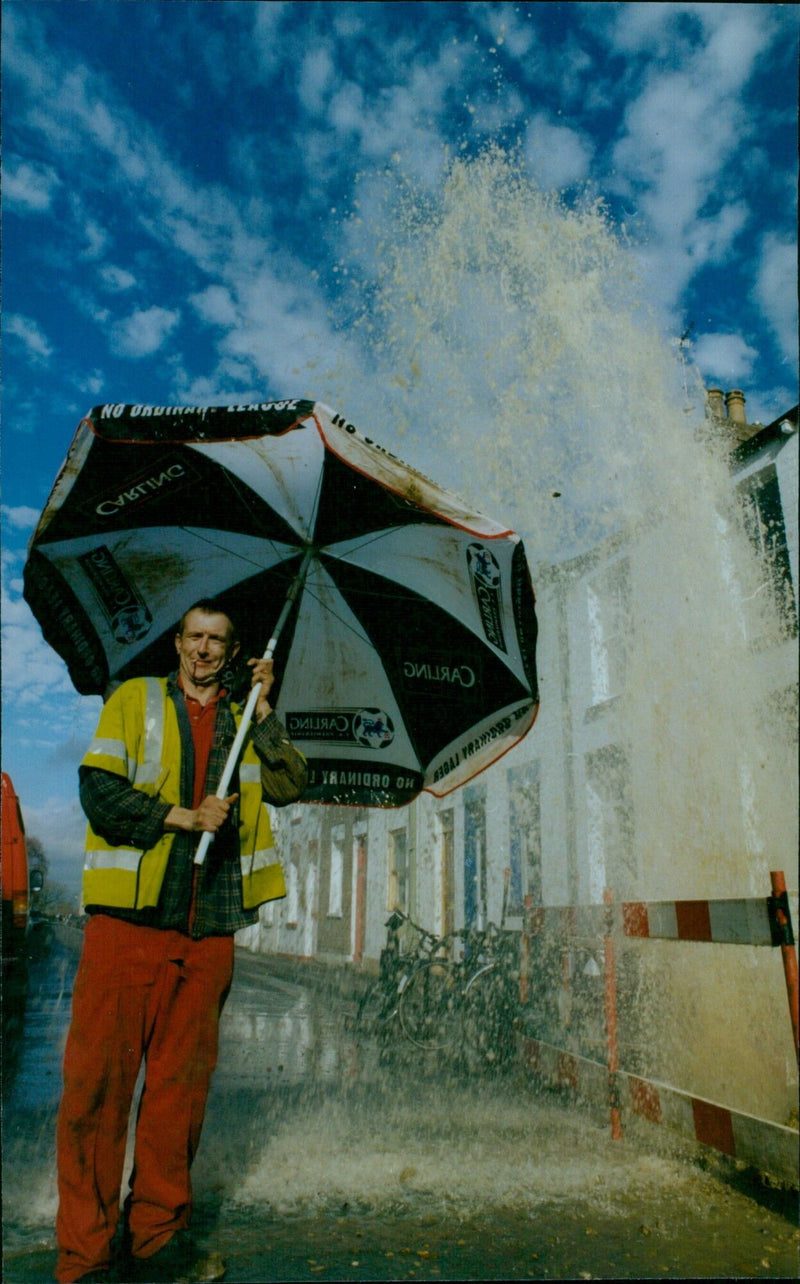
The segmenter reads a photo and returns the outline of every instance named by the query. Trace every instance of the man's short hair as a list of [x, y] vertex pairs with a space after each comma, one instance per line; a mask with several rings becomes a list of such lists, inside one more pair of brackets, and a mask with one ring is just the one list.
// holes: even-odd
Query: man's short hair
[[199, 611], [207, 615], [216, 614], [224, 615], [229, 620], [232, 630], [231, 641], [237, 641], [240, 637], [237, 623], [227, 607], [219, 599], [205, 598], [196, 602], [185, 611], [178, 624], [177, 631], [179, 635], [183, 633], [187, 616], [193, 611]]

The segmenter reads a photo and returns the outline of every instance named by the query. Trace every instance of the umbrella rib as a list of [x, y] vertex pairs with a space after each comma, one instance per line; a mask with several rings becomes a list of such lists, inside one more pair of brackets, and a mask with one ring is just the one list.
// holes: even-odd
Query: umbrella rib
[[[281, 563], [279, 559], [272, 568], [266, 568], [259, 562], [218, 542], [203, 534], [196, 528], [180, 527], [188, 534], [228, 554], [259, 571], [270, 569], [274, 570], [277, 574], [281, 574]], [[365, 596], [389, 600], [399, 598], [403, 594], [388, 592], [380, 592], [373, 590], [362, 590]], [[353, 629], [315, 594], [306, 584], [304, 592], [311, 597], [337, 618], [344, 626]], [[273, 541], [265, 540], [271, 547], [277, 558], [280, 556], [278, 548]], [[300, 555], [301, 551], [298, 547], [295, 555]], [[381, 538], [384, 532], [374, 538]], [[361, 547], [373, 541], [366, 541]]]
[[[362, 626], [361, 633], [357, 630], [318, 595], [313, 590], [306, 581], [304, 592], [341, 625], [361, 641], [366, 643], [373, 650], [377, 649]], [[228, 554], [259, 571], [266, 569], [263, 565], [251, 558], [216, 541], [204, 534], [197, 528], [184, 527], [180, 528], [200, 540]], [[346, 555], [338, 555], [342, 561], [373, 543], [388, 536], [397, 528], [387, 528], [366, 538]], [[396, 592], [369, 590], [362, 589], [362, 594], [374, 599], [395, 600], [404, 595]], [[279, 549], [274, 541], [265, 538], [265, 542], [270, 546], [275, 556], [279, 558]], [[273, 569], [277, 575], [281, 574], [281, 565], [278, 559]], [[287, 581], [292, 577], [286, 576]], [[298, 547], [297, 554], [301, 551]]]
[[354, 627], [316, 593], [308, 587], [307, 581], [304, 588], [304, 596], [308, 596], [320, 606], [326, 613], [334, 618], [342, 627], [350, 632], [361, 642], [365, 642], [373, 650], [377, 650], [363, 626], [360, 632]]
[[[201, 533], [199, 528], [183, 526], [179, 528], [194, 537], [260, 571], [267, 569], [259, 562]], [[280, 561], [285, 559], [281, 557], [278, 545], [273, 540], [263, 537], [264, 541], [272, 550], [276, 557], [276, 568], [280, 566]], [[298, 547], [295, 555], [301, 555], [302, 549]]]
[[[369, 646], [375, 649], [373, 645], [365, 631], [359, 632], [309, 587], [307, 580], [304, 589], [304, 594], [310, 597], [345, 628], [351, 632], [362, 642], [366, 641]], [[194, 535], [199, 539], [230, 554], [259, 571], [266, 570], [263, 566], [251, 558], [232, 550], [202, 534], [194, 528], [181, 527], [188, 533]], [[389, 597], [395, 595], [387, 594], [372, 594], [376, 597]], [[272, 541], [264, 541], [271, 544], [276, 555], [278, 550]], [[279, 573], [281, 569], [279, 561], [273, 569]]]
[[[247, 510], [253, 519], [257, 527], [259, 523], [259, 514], [255, 504], [252, 491], [247, 485], [243, 486], [235, 473], [228, 471], [228, 484], [237, 495], [241, 503]], [[321, 477], [317, 486], [317, 494], [314, 501], [314, 507], [318, 502], [321, 483]], [[313, 520], [310, 529], [313, 529]]]
[[403, 527], [396, 526], [386, 528], [379, 531], [371, 533], [369, 537], [365, 537], [362, 541], [346, 553], [338, 553], [334, 555], [342, 561], [360, 552], [371, 544], [387, 537]]

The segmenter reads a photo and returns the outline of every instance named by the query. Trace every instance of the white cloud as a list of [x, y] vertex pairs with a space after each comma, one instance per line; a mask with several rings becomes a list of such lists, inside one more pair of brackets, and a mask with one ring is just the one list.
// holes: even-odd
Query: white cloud
[[708, 196], [718, 172], [746, 130], [746, 122], [736, 97], [719, 92], [694, 70], [650, 75], [642, 93], [630, 104], [626, 114], [626, 132], [614, 148], [613, 161], [633, 191], [639, 190], [654, 229], [661, 237], [676, 238], [699, 213]]
[[27, 506], [14, 506], [2, 505], [2, 515], [13, 529], [22, 530], [33, 530], [38, 522], [40, 514], [38, 509]]
[[[128, 110], [85, 66], [62, 71], [52, 67], [52, 80], [59, 85], [60, 110], [56, 121], [33, 100], [25, 119], [48, 145], [79, 159], [84, 152], [104, 161], [107, 188], [126, 203], [135, 202], [132, 216], [157, 244], [184, 255], [213, 282], [211, 286], [193, 296], [192, 304], [202, 317], [227, 331], [238, 323], [232, 308], [241, 308], [241, 328], [234, 339], [224, 335], [219, 350], [223, 366], [232, 359], [248, 368], [250, 381], [262, 382], [265, 376], [276, 379], [281, 390], [307, 359], [321, 359], [337, 350], [323, 293], [303, 264], [275, 267], [269, 244], [265, 242], [262, 207], [239, 203], [220, 186], [198, 186], [173, 162], [158, 133]], [[112, 352], [135, 359], [153, 355], [163, 347], [181, 321], [181, 311], [158, 306], [138, 309], [114, 323], [93, 300], [83, 300], [82, 309], [107, 329]], [[386, 106], [378, 111], [387, 147], [405, 136], [405, 126], [395, 132]], [[12, 56], [17, 72], [29, 77], [28, 88], [37, 84], [37, 73], [18, 46]], [[352, 119], [353, 127], [368, 136], [375, 123], [368, 117]], [[259, 17], [257, 34], [266, 39], [275, 24]], [[123, 284], [123, 277], [106, 274], [105, 283]], [[208, 373], [210, 387], [229, 381]], [[291, 275], [299, 283], [286, 288], [278, 283]], [[34, 332], [26, 331], [30, 344], [35, 342]], [[52, 92], [42, 83], [40, 94]], [[424, 146], [415, 153], [426, 156]]]
[[100, 303], [95, 294], [75, 285], [68, 287], [69, 295], [76, 308], [98, 326], [105, 328], [110, 327], [114, 318], [114, 313], [106, 306]]
[[668, 54], [674, 37], [671, 27], [672, 16], [679, 5], [641, 2], [643, 3], [626, 3], [622, 9], [606, 5], [599, 14], [607, 19], [606, 28], [614, 48], [620, 51], [650, 51], [664, 56]]
[[[261, 71], [268, 78], [281, 60], [281, 43], [278, 28], [288, 6], [288, 0], [270, 0], [270, 3], [245, 6], [253, 15], [252, 45], [255, 49]], [[240, 7], [230, 5], [231, 9]], [[223, 5], [223, 10], [229, 6]]]
[[797, 385], [793, 387], [755, 388], [747, 395], [747, 415], [750, 422], [759, 422], [768, 424], [785, 415], [788, 410], [797, 403]]
[[782, 238], [771, 231], [762, 240], [754, 294], [757, 302], [775, 335], [784, 358], [795, 368], [798, 354], [797, 245], [787, 238]]
[[48, 881], [62, 886], [75, 896], [75, 906], [77, 911], [80, 894], [81, 873], [83, 865], [87, 822], [78, 798], [76, 762], [74, 796], [70, 799], [52, 798], [32, 803], [22, 794], [20, 799], [27, 834], [39, 838], [48, 861]]
[[606, 30], [616, 51], [643, 54], [667, 67], [689, 60], [699, 49], [710, 81], [722, 88], [726, 84], [740, 83], [750, 75], [754, 64], [769, 37], [772, 19], [768, 11], [771, 7], [752, 4], [671, 3], [644, 2], [605, 7]]
[[[771, 36], [772, 18], [760, 12], [772, 6], [633, 4], [612, 7], [605, 31], [611, 35], [614, 50], [650, 54], [640, 91], [632, 84], [623, 130], [612, 151], [614, 173], [609, 181], [611, 188], [637, 205], [636, 214], [648, 241], [640, 257], [663, 310], [677, 309], [688, 282], [707, 264], [720, 262], [751, 215], [741, 174], [732, 165], [733, 159], [757, 128], [757, 117], [745, 109], [742, 92]], [[718, 211], [709, 211], [708, 200], [722, 191], [728, 194], [729, 202]]]
[[3, 704], [6, 711], [26, 705], [51, 708], [51, 699], [59, 695], [74, 694], [65, 663], [44, 641], [39, 626], [26, 602], [15, 594], [6, 592], [4, 585], [2, 614], [3, 658]]
[[159, 350], [173, 332], [180, 320], [180, 311], [154, 306], [147, 309], [136, 310], [128, 317], [114, 324], [111, 334], [111, 349], [118, 354], [136, 359], [152, 355]]
[[361, 86], [352, 81], [343, 83], [332, 97], [329, 108], [328, 121], [333, 128], [346, 133], [365, 133], [367, 124], [364, 93]]
[[732, 204], [726, 205], [713, 217], [700, 217], [688, 229], [686, 247], [695, 263], [700, 264], [720, 263], [727, 257], [737, 236], [742, 232], [750, 216], [750, 209], [744, 201], [738, 201]]
[[[456, 93], [463, 99], [465, 85], [473, 79], [466, 66], [477, 56], [472, 50], [460, 56], [446, 43], [432, 56], [420, 57], [410, 43], [405, 54], [396, 45], [393, 49], [390, 68], [392, 83], [378, 90], [370, 76], [334, 79], [325, 117], [328, 130], [326, 139], [313, 130], [311, 140], [300, 130], [298, 138], [309, 177], [318, 184], [321, 168], [329, 174], [339, 168], [342, 149], [346, 149], [348, 165], [373, 167], [399, 156], [408, 175], [429, 185], [441, 178], [445, 155], [445, 122], [452, 105], [451, 96]], [[477, 131], [484, 132], [502, 129], [521, 113], [523, 105], [518, 92], [505, 86], [499, 94], [495, 85], [490, 95], [478, 91], [472, 100]], [[375, 46], [374, 58], [386, 58], [386, 52]], [[325, 61], [319, 54], [318, 73]], [[349, 21], [361, 20], [349, 11]]]
[[71, 383], [80, 393], [97, 399], [105, 386], [105, 378], [100, 370], [95, 370], [87, 373], [83, 371], [75, 374], [71, 379]]
[[526, 131], [524, 153], [529, 169], [539, 184], [546, 189], [557, 189], [580, 182], [588, 176], [593, 152], [592, 144], [581, 132], [563, 124], [552, 122], [545, 113], [538, 113], [531, 120]]
[[740, 386], [752, 376], [759, 353], [738, 334], [725, 333], [698, 334], [692, 345], [692, 360], [700, 371], [706, 387], [717, 381], [724, 389]]
[[88, 261], [96, 261], [104, 256], [109, 240], [107, 232], [95, 219], [84, 219], [81, 225], [85, 243], [81, 254], [81, 258]]
[[308, 395], [306, 370], [318, 367], [323, 371], [335, 365], [345, 341], [334, 331], [324, 300], [320, 298], [307, 272], [289, 272], [279, 275], [266, 264], [256, 273], [241, 273], [236, 282], [236, 298], [239, 316], [236, 327], [229, 330], [219, 343], [223, 370], [232, 358], [241, 376], [248, 367], [258, 381], [265, 379], [283, 395]]
[[130, 271], [112, 264], [107, 264], [102, 267], [100, 271], [101, 280], [104, 286], [113, 293], [123, 293], [136, 286], [136, 278]]
[[53, 353], [52, 346], [38, 324], [34, 319], [18, 314], [12, 314], [5, 317], [3, 321], [3, 328], [6, 334], [13, 336], [21, 341], [27, 351], [28, 357], [35, 363], [46, 362]]
[[28, 162], [11, 155], [3, 165], [2, 185], [3, 189], [3, 202], [8, 209], [26, 213], [42, 213], [50, 209], [57, 191], [61, 184], [56, 172], [49, 166]]
[[765, 47], [770, 35], [773, 15], [764, 12], [762, 6], [757, 4], [729, 4], [721, 5], [705, 4], [696, 6], [708, 35], [705, 58], [712, 77], [722, 77], [734, 84], [743, 84], [752, 74], [756, 60]]
[[190, 302], [197, 312], [201, 319], [211, 324], [228, 328], [235, 325], [237, 317], [237, 311], [229, 290], [222, 285], [208, 286], [210, 287], [200, 293], [190, 297]]
[[337, 79], [334, 57], [328, 44], [319, 44], [306, 51], [301, 63], [297, 89], [300, 100], [306, 111], [321, 115], [331, 87]]
[[[174, 376], [187, 384], [233, 390], [274, 379], [276, 392], [291, 391], [302, 372], [334, 365], [344, 345], [359, 339], [336, 333], [330, 302], [306, 265], [275, 256], [268, 199], [259, 200], [259, 140], [230, 139], [231, 155], [252, 149], [253, 200], [243, 200], [221, 186], [203, 186], [174, 160], [179, 143], [135, 114], [96, 71], [42, 61], [48, 49], [17, 36], [9, 58], [30, 93], [26, 124], [60, 154], [102, 165], [108, 191], [164, 254], [184, 254], [206, 279], [192, 273], [191, 306], [204, 321], [220, 328], [217, 365], [196, 379], [173, 363]], [[727, 256], [751, 213], [738, 188], [723, 186], [722, 170], [756, 124], [741, 111], [741, 92], [771, 28], [756, 6], [634, 5], [586, 7], [586, 27], [627, 55], [624, 93], [617, 87], [611, 103], [628, 102], [625, 130], [615, 149], [616, 188], [635, 205], [649, 242], [641, 254], [652, 293], [678, 325], [683, 290], [698, 270]], [[468, 100], [477, 107], [474, 130], [498, 131], [521, 117], [525, 104], [520, 95], [486, 70], [501, 64], [486, 53], [487, 35], [508, 57], [524, 60], [527, 77], [538, 64], [534, 22], [513, 5], [468, 6], [473, 21], [484, 30], [478, 39], [421, 48], [417, 31], [396, 34], [381, 47], [382, 29], [367, 6], [331, 5], [325, 38], [316, 34], [324, 24], [309, 24], [305, 42], [292, 54], [296, 99], [315, 121], [300, 116], [295, 140], [308, 180], [298, 188], [304, 216], [326, 219], [324, 193], [350, 167], [378, 177], [396, 154], [405, 173], [433, 188], [443, 172], [448, 114]], [[562, 188], [585, 179], [595, 164], [594, 143], [568, 120], [540, 112], [531, 118], [526, 137], [527, 157], [540, 184]], [[180, 321], [179, 311], [156, 307], [137, 311], [114, 325], [98, 308], [95, 316], [109, 328], [113, 350], [131, 358], [151, 355], [164, 345]], [[300, 7], [274, 4], [252, 6], [252, 33], [257, 51], [247, 74], [263, 81], [277, 66], [281, 22]], [[551, 75], [588, 90], [595, 86], [588, 53], [575, 39]], [[103, 286], [118, 291], [138, 284], [126, 270], [109, 265], [101, 270]], [[730, 192], [728, 205], [709, 209], [709, 194], [720, 188]], [[54, 84], [60, 89], [57, 119], [46, 110]], [[348, 40], [348, 72], [343, 75], [340, 40]], [[771, 291], [765, 251], [763, 296]], [[337, 233], [328, 221], [322, 234]], [[96, 252], [103, 251], [97, 225]]]
[[471, 3], [470, 10], [473, 18], [488, 31], [496, 46], [503, 48], [514, 59], [523, 59], [529, 52], [534, 41], [533, 24], [520, 15], [519, 7], [508, 3], [488, 5], [481, 3]]
[[365, 35], [365, 19], [364, 4], [356, 5], [352, 3], [340, 3], [332, 6], [333, 26], [340, 39], [345, 40], [363, 39]]

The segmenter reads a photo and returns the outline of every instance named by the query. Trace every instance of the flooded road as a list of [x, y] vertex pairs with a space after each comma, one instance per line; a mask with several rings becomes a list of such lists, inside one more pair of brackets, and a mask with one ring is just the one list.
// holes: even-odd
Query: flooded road
[[[645, 1139], [612, 1142], [603, 1123], [534, 1093], [522, 1071], [497, 1078], [460, 1078], [398, 1038], [383, 1049], [355, 1023], [355, 996], [336, 981], [324, 986], [265, 959], [239, 951], [234, 988], [224, 1014], [220, 1058], [195, 1171], [196, 1234], [227, 1257], [229, 1281], [590, 1279], [595, 1278], [787, 1278], [798, 1274], [798, 1239], [795, 1196], [753, 1184], [713, 1157], [702, 1165], [663, 1130], [650, 1129]], [[55, 1258], [54, 1126], [76, 953], [63, 937], [33, 963], [24, 1027], [17, 1046], [4, 1045], [3, 1175], [4, 1279], [10, 1284], [51, 1279]]]

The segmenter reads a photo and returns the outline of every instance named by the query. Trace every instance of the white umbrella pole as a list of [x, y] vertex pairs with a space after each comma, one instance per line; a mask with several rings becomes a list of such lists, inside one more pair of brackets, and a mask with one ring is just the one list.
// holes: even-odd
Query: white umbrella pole
[[[222, 799], [227, 796], [229, 786], [250, 725], [261, 690], [261, 685], [252, 688], [243, 712], [241, 722], [227, 759], [216, 793], [217, 798]], [[288, 591], [286, 599], [262, 659], [271, 659], [290, 612], [305, 579], [313, 551], [310, 546], [306, 551], [299, 571]], [[202, 836], [194, 857], [194, 864], [203, 865], [209, 847], [215, 836], [212, 832], [205, 831]]]

